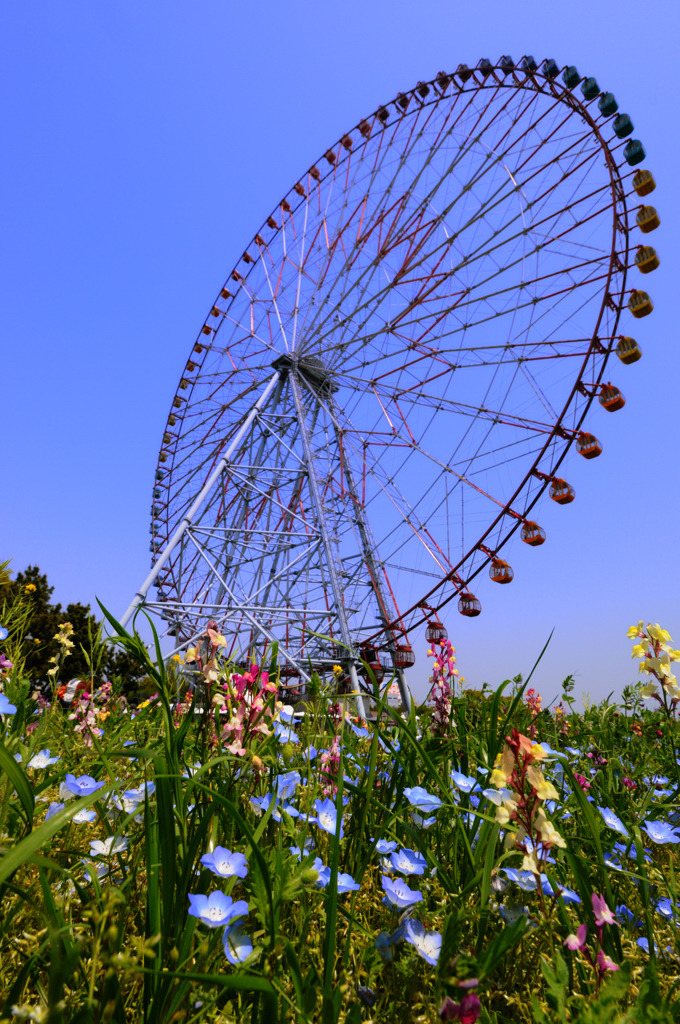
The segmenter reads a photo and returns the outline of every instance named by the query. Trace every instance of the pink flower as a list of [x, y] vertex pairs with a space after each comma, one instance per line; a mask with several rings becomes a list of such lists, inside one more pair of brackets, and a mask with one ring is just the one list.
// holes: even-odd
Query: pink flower
[[620, 968], [609, 957], [604, 954], [602, 949], [600, 948], [597, 955], [597, 965], [601, 974], [603, 974], [607, 971], [618, 971]]
[[571, 950], [581, 950], [585, 944], [587, 929], [586, 924], [581, 924], [577, 930], [576, 934], [569, 935], [566, 940], [562, 944]]
[[594, 893], [592, 895], [592, 902], [596, 925], [600, 928], [605, 924], [613, 924], [618, 925], [613, 912], [608, 907], [603, 897]]

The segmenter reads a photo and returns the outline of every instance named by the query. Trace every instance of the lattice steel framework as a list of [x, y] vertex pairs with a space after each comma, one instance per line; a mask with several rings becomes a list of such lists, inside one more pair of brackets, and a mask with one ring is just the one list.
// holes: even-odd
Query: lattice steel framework
[[174, 397], [160, 455], [152, 516], [153, 570], [133, 602], [163, 615], [180, 648], [215, 620], [230, 640], [232, 656], [239, 660], [277, 640], [288, 675], [306, 679], [312, 666], [323, 671], [338, 660], [351, 669], [363, 643], [375, 645], [387, 662], [408, 644], [408, 632], [462, 593], [523, 525], [578, 435], [616, 339], [629, 259], [626, 197], [630, 173], [609, 119], [546, 70], [481, 64], [472, 71], [440, 75], [379, 108], [344, 136], [301, 178], [260, 228], [208, 312]]

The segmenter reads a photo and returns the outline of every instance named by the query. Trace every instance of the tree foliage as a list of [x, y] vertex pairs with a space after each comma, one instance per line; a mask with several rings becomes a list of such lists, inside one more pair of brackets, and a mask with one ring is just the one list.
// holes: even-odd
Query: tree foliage
[[74, 645], [65, 663], [62, 680], [73, 678], [94, 678], [95, 682], [116, 677], [123, 677], [128, 680], [138, 679], [142, 673], [137, 662], [124, 652], [116, 651], [102, 640], [102, 624], [91, 612], [90, 606], [77, 602], [64, 606], [50, 601], [55, 588], [49, 584], [47, 576], [36, 565], [30, 565], [22, 572], [18, 572], [14, 579], [0, 578], [0, 625], [9, 615], [20, 624], [16, 641], [20, 641], [22, 670], [35, 681], [46, 681], [51, 664], [50, 659], [59, 652], [59, 645], [55, 637], [62, 624], [69, 622], [73, 628], [72, 638]]

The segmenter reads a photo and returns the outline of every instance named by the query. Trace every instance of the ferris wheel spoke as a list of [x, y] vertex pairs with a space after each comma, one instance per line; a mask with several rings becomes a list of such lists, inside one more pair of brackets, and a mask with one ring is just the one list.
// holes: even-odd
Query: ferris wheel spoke
[[166, 431], [152, 548], [166, 542], [193, 507], [194, 494], [211, 475], [247, 420], [254, 401], [275, 367], [279, 390], [278, 407], [269, 405], [222, 473], [181, 545], [164, 558], [159, 575], [173, 629], [197, 632], [203, 607], [230, 624], [239, 657], [284, 635], [290, 665], [328, 665], [340, 650], [370, 638], [392, 651], [422, 617], [421, 601], [438, 608], [461, 593], [527, 517], [584, 421], [593, 394], [578, 391], [579, 381], [599, 382], [616, 332], [628, 258], [624, 191], [616, 164], [623, 154], [603, 140], [612, 131], [558, 83], [542, 75], [482, 78], [477, 70], [469, 81], [428, 87], [370, 117], [328, 151], [325, 169], [312, 167], [262, 228], [209, 314], [181, 384]]

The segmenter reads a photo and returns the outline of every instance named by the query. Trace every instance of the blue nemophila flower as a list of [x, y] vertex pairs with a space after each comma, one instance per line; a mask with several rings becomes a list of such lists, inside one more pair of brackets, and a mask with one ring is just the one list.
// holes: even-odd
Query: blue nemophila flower
[[393, 852], [399, 844], [395, 841], [381, 839], [376, 844], [376, 852], [380, 855], [387, 855]]
[[647, 953], [649, 954], [649, 940], [645, 937], [640, 937], [636, 940], [636, 944]]
[[490, 788], [483, 790], [483, 795], [491, 802], [497, 806], [499, 806], [511, 797], [512, 793], [511, 789], [503, 788], [498, 790]]
[[0, 626], [0, 642], [4, 641], [8, 636], [9, 635], [9, 631], [6, 627], [2, 626]]
[[325, 888], [328, 884], [330, 880], [331, 871], [330, 867], [325, 866], [319, 857], [316, 857], [312, 866], [317, 872], [319, 876], [315, 883], [318, 888]]
[[357, 988], [357, 994], [362, 1003], [370, 1009], [373, 1007], [377, 999], [376, 993], [369, 987], [358, 985]]
[[647, 822], [640, 827], [645, 830], [652, 841], [658, 844], [673, 843], [680, 843], [680, 836], [673, 830], [672, 826], [664, 822], [655, 821], [653, 822]]
[[275, 805], [272, 811], [271, 817], [278, 822], [282, 821], [281, 813], [282, 811], [292, 817], [298, 817], [300, 813], [296, 808], [291, 805], [284, 802], [279, 805], [276, 794], [268, 793], [261, 797], [253, 797], [249, 800], [259, 815], [266, 813], [272, 803]]
[[348, 873], [339, 873], [337, 877], [337, 890], [339, 894], [344, 894], [353, 891], [358, 891], [360, 888], [360, 884], [355, 881]]
[[404, 849], [397, 852], [392, 852], [390, 859], [390, 863], [393, 869], [405, 875], [422, 875], [427, 867], [427, 863], [424, 857], [410, 849]]
[[49, 820], [49, 819], [60, 811], [64, 809], [65, 803], [52, 801], [50, 804], [46, 812], [45, 821]]
[[411, 890], [401, 878], [392, 880], [386, 876], [382, 876], [382, 887], [386, 894], [382, 903], [397, 909], [403, 909], [413, 906], [424, 899], [419, 891]]
[[300, 773], [295, 770], [281, 774], [277, 777], [276, 784], [276, 793], [280, 800], [286, 800], [294, 796], [296, 788], [302, 782]]
[[[316, 820], [320, 828], [332, 835], [335, 835], [338, 827], [337, 814], [337, 809], [333, 801], [328, 798], [322, 800], [318, 799], [314, 801], [314, 809], [317, 815]], [[339, 837], [343, 838], [343, 826], [341, 818]]]
[[464, 793], [470, 793], [478, 785], [476, 779], [454, 770], [451, 773], [451, 778], [455, 786]]
[[512, 868], [502, 869], [507, 878], [519, 886], [524, 891], [535, 891], [537, 887], [536, 879], [532, 871], [524, 871]]
[[114, 804], [117, 809], [123, 813], [129, 814], [137, 810], [139, 805], [144, 802], [145, 796], [145, 790], [150, 797], [155, 791], [155, 784], [149, 781], [139, 787], [124, 791], [121, 798], [117, 794], [114, 798]]
[[382, 930], [375, 939], [375, 947], [384, 963], [388, 963], [392, 961], [395, 947], [405, 939], [405, 926], [402, 922], [391, 934]]
[[230, 964], [234, 965], [243, 963], [253, 952], [253, 947], [252, 940], [240, 930], [240, 923], [233, 926], [226, 928], [223, 937], [223, 945], [225, 954]]
[[406, 942], [414, 945], [420, 956], [432, 965], [436, 965], [439, 958], [442, 942], [442, 935], [435, 931], [428, 931], [420, 921], [408, 918], [405, 923], [404, 937]]
[[672, 901], [667, 898], [660, 899], [656, 905], [657, 912], [667, 920], [672, 922], [678, 915], [678, 911], [673, 905]]
[[346, 718], [346, 723], [351, 729], [357, 737], [362, 738], [366, 738], [370, 736], [369, 730], [356, 724], [350, 718]]
[[277, 738], [282, 744], [291, 743], [298, 743], [300, 742], [299, 738], [294, 730], [293, 724], [287, 725], [280, 722], [276, 722], [274, 728], [274, 733]]
[[90, 841], [90, 850], [89, 852], [91, 857], [96, 857], [100, 856], [109, 857], [122, 852], [128, 847], [128, 839], [118, 836], [108, 836], [104, 841], [98, 840]]
[[568, 888], [560, 886], [558, 894], [566, 904], [576, 904], [581, 903], [581, 898], [575, 891]]
[[234, 919], [245, 916], [248, 912], [249, 907], [246, 901], [241, 900], [234, 903], [231, 897], [222, 892], [216, 891], [209, 896], [198, 894], [188, 894], [190, 905], [188, 913], [210, 928], [214, 928], [230, 924]]
[[409, 816], [413, 824], [423, 829], [428, 829], [435, 824], [436, 820], [434, 816], [425, 818], [411, 809]]
[[522, 917], [530, 918], [529, 910], [527, 906], [523, 906], [518, 904], [509, 903], [505, 903], [499, 907], [499, 914], [507, 925], [513, 925]]
[[624, 869], [621, 863], [616, 860], [613, 853], [604, 853], [604, 861], [605, 865], [615, 870], [619, 871], [623, 871]]
[[104, 786], [104, 782], [98, 782], [90, 776], [86, 775], [81, 776], [77, 778], [71, 773], [65, 775], [65, 785], [71, 793], [77, 797], [83, 797], [88, 796]]
[[237, 876], [244, 879], [247, 875], [248, 869], [246, 859], [242, 853], [233, 853], [224, 847], [216, 846], [212, 853], [205, 854], [200, 859], [203, 865], [220, 877], [228, 877]]
[[293, 846], [289, 848], [289, 851], [301, 861], [303, 855], [305, 856], [309, 855], [314, 847], [314, 845], [310, 836], [305, 839], [303, 849], [297, 846]]
[[3, 714], [11, 715], [15, 714], [17, 710], [16, 706], [12, 704], [4, 693], [0, 693], [0, 715], [5, 715]]
[[51, 757], [51, 753], [49, 749], [42, 749], [28, 761], [27, 766], [28, 768], [39, 769], [43, 769], [48, 766], [55, 763], [59, 760], [59, 756]]
[[96, 811], [92, 810], [82, 809], [75, 814], [72, 819], [73, 823], [80, 824], [89, 823], [95, 820], [96, 816]]
[[424, 813], [430, 813], [435, 811], [441, 806], [442, 802], [437, 796], [429, 793], [422, 787], [418, 786], [404, 789], [404, 795], [411, 805]]
[[608, 827], [618, 832], [622, 835], [626, 837], [629, 835], [628, 831], [617, 815], [610, 809], [596, 805], [597, 809]]

